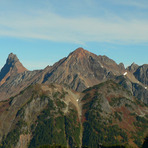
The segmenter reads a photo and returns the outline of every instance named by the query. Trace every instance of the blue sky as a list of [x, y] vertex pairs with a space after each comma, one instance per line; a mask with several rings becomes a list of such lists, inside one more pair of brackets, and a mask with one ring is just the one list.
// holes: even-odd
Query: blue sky
[[123, 62], [127, 66], [134, 62], [140, 65], [147, 63], [148, 65], [148, 0], [123, 0], [125, 1], [117, 0], [0, 0], [0, 68], [4, 65], [8, 54], [12, 52], [16, 54], [25, 67], [30, 70], [43, 68], [54, 63], [67, 55], [78, 47], [82, 47], [98, 55], [106, 55], [114, 60], [118, 63]]

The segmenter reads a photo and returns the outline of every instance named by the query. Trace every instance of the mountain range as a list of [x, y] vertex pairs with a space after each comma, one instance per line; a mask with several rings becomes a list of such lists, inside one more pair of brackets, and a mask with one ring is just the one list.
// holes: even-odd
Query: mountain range
[[60, 145], [64, 147], [89, 147], [93, 148], [98, 147], [105, 147], [114, 145], [118, 145], [136, 147], [141, 147], [148, 132], [148, 128], [147, 124], [148, 118], [148, 110], [147, 106], [148, 102], [148, 63], [140, 66], [134, 63], [132, 63], [129, 67], [125, 68], [123, 63], [118, 64], [114, 61], [106, 56], [97, 55], [82, 48], [78, 48], [67, 56], [57, 62], [51, 66], [48, 66], [44, 69], [31, 71], [27, 70], [19, 60], [15, 54], [11, 53], [6, 61], [6, 63], [0, 72], [0, 135], [1, 147], [31, 148], [45, 146]]
[[[124, 87], [129, 89], [137, 99], [141, 100], [147, 104], [148, 102], [148, 88], [147, 90], [148, 82], [148, 64], [146, 64], [139, 66], [133, 63], [133, 64], [125, 69], [123, 64], [121, 63], [118, 65], [111, 59], [105, 56], [98, 56], [82, 48], [78, 48], [73, 52], [68, 55], [68, 57], [63, 58], [52, 66], [47, 66], [45, 69], [41, 70], [29, 71], [23, 66], [15, 55], [11, 53], [8, 58], [5, 64], [0, 73], [0, 100], [4, 100], [9, 98], [15, 95], [31, 84], [39, 83], [40, 84], [46, 84], [55, 83], [64, 85], [67, 85], [74, 90], [80, 92], [87, 88], [105, 81], [109, 79], [113, 79], [124, 86]], [[120, 79], [117, 77], [122, 77]]]

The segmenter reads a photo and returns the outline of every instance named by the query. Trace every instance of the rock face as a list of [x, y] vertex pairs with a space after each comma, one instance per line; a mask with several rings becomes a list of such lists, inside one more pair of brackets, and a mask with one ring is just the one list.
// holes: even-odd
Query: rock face
[[73, 148], [76, 147], [89, 147], [91, 148], [116, 145], [136, 148], [141, 147], [145, 137], [144, 137], [148, 132], [148, 107], [144, 103], [148, 104], [148, 91], [147, 87], [148, 83], [148, 66], [147, 64], [140, 66], [133, 64], [126, 69], [122, 63], [118, 65], [112, 60], [105, 56], [98, 56], [82, 48], [78, 48], [73, 52], [53, 65], [54, 66], [47, 66], [44, 70], [29, 71], [25, 68], [23, 66], [15, 55], [11, 53], [9, 56], [5, 65], [0, 72], [0, 143], [0, 147], [4, 148], [8, 148], [12, 147], [17, 148], [31, 148], [56, 145]]
[[133, 73], [137, 70], [139, 66], [137, 64], [133, 63], [128, 67], [127, 66], [127, 70]]
[[140, 100], [146, 104], [148, 104], [148, 89], [146, 89], [146, 87], [138, 83], [132, 82], [128, 77], [124, 76], [118, 76], [116, 77], [115, 77], [114, 81], [121, 85], [127, 90], [131, 92], [133, 96], [134, 96], [139, 100]]
[[30, 148], [39, 147], [45, 145], [50, 146], [54, 144], [71, 148], [78, 147], [84, 147], [86, 146], [92, 148], [97, 147], [100, 145], [106, 146], [119, 145], [126, 145], [127, 147], [131, 146], [136, 148], [141, 146], [148, 128], [147, 129], [148, 113], [147, 106], [142, 103], [135, 100], [131, 93], [118, 84], [110, 80], [82, 91], [83, 93], [76, 92], [66, 87], [55, 84], [48, 85], [42, 84], [38, 84], [32, 85], [27, 88], [16, 96], [9, 100], [0, 102], [0, 137], [1, 147], [9, 148], [12, 147], [16, 148], [19, 147], [25, 148], [29, 147]]
[[43, 71], [25, 71], [25, 72], [14, 75], [10, 75], [12, 76], [1, 86], [0, 87], [0, 100], [4, 100], [8, 99], [13, 96], [17, 95], [18, 93], [26, 88], [31, 84], [38, 78], [39, 80], [39, 77], [42, 72]]
[[5, 100], [10, 98], [11, 97], [16, 95], [23, 90], [29, 86], [29, 85], [37, 83], [41, 84], [44, 78], [44, 76], [50, 69], [50, 67], [48, 66], [43, 70], [27, 71], [25, 71], [20, 73], [16, 73], [10, 76], [9, 79], [10, 80], [7, 80], [4, 84], [0, 86], [0, 100]]
[[82, 48], [78, 48], [67, 57], [61, 60], [54, 65], [53, 66], [51, 70], [45, 76], [43, 83], [47, 84], [50, 83], [66, 84], [76, 91], [82, 91], [87, 88], [94, 85], [104, 81], [108, 78], [112, 77], [115, 75], [119, 75], [123, 72], [120, 70], [120, 66], [119, 66], [112, 60], [105, 56], [98, 56]]
[[126, 71], [125, 70], [123, 63], [121, 63], [118, 65], [117, 66], [116, 62], [106, 56], [100, 56], [102, 55], [98, 56], [99, 60], [104, 68], [105, 68], [109, 71], [113, 73], [115, 75], [120, 75], [124, 72], [122, 71]]
[[4, 66], [0, 72], [0, 85], [2, 85], [10, 76], [15, 75], [19, 73], [21, 73], [25, 71], [27, 71], [27, 69], [22, 65], [17, 57], [17, 56], [12, 53], [8, 56], [8, 58], [5, 65]]
[[144, 64], [144, 65], [138, 67], [136, 71], [135, 70], [134, 75], [137, 79], [138, 80], [142, 83], [148, 86], [148, 64]]
[[[0, 83], [4, 85], [0, 85], [0, 100], [5, 100], [11, 97], [17, 95], [21, 91], [28, 87], [29, 85], [38, 83], [39, 84], [48, 84], [55, 83], [65, 85], [72, 89], [76, 91], [81, 92], [87, 88], [105, 81], [111, 79], [115, 80], [118, 77], [124, 75], [128, 83], [126, 86], [131, 92], [133, 94], [140, 100], [144, 101], [145, 103], [148, 102], [147, 89], [148, 78], [147, 75], [147, 65], [139, 66], [134, 63], [125, 70], [123, 63], [118, 64], [114, 61], [106, 56], [98, 56], [82, 48], [78, 48], [67, 56], [56, 63], [52, 66], [47, 66], [44, 70], [28, 71], [22, 66], [15, 54], [10, 54], [5, 65], [2, 69], [0, 75]], [[125, 82], [118, 82], [124, 85], [125, 85]], [[140, 90], [139, 87], [143, 87]]]
[[81, 101], [82, 107], [82, 122], [84, 131], [83, 132], [82, 144], [85, 146], [92, 148], [97, 147], [99, 147], [99, 143], [101, 145], [109, 146], [114, 145], [125, 145], [128, 147], [132, 146], [133, 147], [141, 147], [143, 140], [138, 138], [140, 138], [140, 134], [138, 134], [138, 130], [142, 134], [145, 130], [146, 123], [148, 119], [147, 117], [148, 111], [147, 112], [147, 107], [143, 110], [141, 107], [143, 106], [140, 102], [136, 101], [130, 92], [129, 92], [120, 85], [112, 81], [107, 81], [105, 82], [100, 84], [92, 87], [84, 91], [85, 95], [82, 99]]

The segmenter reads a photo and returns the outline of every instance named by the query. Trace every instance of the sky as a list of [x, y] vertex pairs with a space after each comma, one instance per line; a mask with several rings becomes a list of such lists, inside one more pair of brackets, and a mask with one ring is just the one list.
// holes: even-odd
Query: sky
[[134, 62], [139, 65], [148, 64], [148, 0], [74, 0], [0, 0], [0, 70], [5, 63], [8, 56], [11, 52], [16, 54], [25, 67], [30, 70], [41, 69], [45, 68], [47, 65], [51, 65], [66, 56], [77, 48], [82, 47], [85, 49], [98, 55], [105, 55], [112, 59], [118, 63], [123, 62], [125, 66], [127, 66]]

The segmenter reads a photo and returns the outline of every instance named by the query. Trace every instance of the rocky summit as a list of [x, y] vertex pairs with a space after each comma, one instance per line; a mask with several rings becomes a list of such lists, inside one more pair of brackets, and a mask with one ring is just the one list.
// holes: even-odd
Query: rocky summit
[[9, 79], [10, 76], [15, 75], [19, 73], [21, 73], [25, 71], [27, 71], [27, 69], [22, 65], [17, 57], [17, 56], [12, 53], [10, 54], [9, 55], [5, 65], [4, 66], [1, 70], [0, 73], [0, 84], [1, 86], [4, 82], [5, 83], [6, 80]]
[[123, 71], [120, 71], [120, 66], [118, 65], [112, 60], [105, 56], [98, 56], [82, 48], [78, 48], [73, 52], [69, 54], [66, 58], [64, 58], [52, 66], [52, 68], [45, 76], [43, 83], [47, 84], [53, 82], [51, 83], [66, 84], [70, 86], [70, 88], [80, 92], [89, 87], [104, 81], [109, 78], [111, 78], [115, 75], [119, 75], [123, 73]]
[[148, 135], [148, 105], [148, 64], [144, 64], [140, 66], [134, 63], [126, 69], [123, 63], [118, 64], [113, 60], [104, 55], [97, 55], [82, 48], [78, 48], [67, 56], [57, 62], [51, 66], [47, 66], [45, 69], [30, 71], [23, 66], [15, 54], [11, 53], [6, 61], [6, 63], [0, 72], [0, 148], [31, 148], [70, 147], [70, 148], [81, 147], [95, 148], [102, 147], [131, 147], [135, 148], [142, 147], [145, 139]]
[[[106, 56], [96, 55], [82, 48], [78, 48], [67, 56], [57, 62], [53, 66], [48, 66], [42, 70], [28, 71], [22, 66], [15, 54], [10, 54], [5, 65], [1, 71], [1, 79], [0, 83], [3, 84], [0, 88], [0, 100], [4, 100], [9, 98], [15, 95], [30, 85], [36, 83], [41, 84], [45, 84], [56, 83], [62, 85], [66, 85], [70, 88], [76, 91], [80, 92], [92, 86], [100, 83], [105, 81], [109, 79], [117, 79], [115, 78], [123, 75], [127, 82], [128, 80], [130, 85], [134, 83], [133, 87], [131, 91], [135, 97], [147, 103], [148, 101], [148, 95], [147, 97], [148, 92], [146, 80], [147, 80], [147, 72], [146, 74], [147, 66], [142, 75], [138, 70], [140, 66], [133, 64], [126, 69], [125, 68], [123, 63], [118, 64], [114, 61]], [[136, 87], [138, 85], [140, 89]], [[130, 87], [132, 86], [128, 86], [128, 88]], [[137, 91], [142, 90], [144, 91]]]
[[135, 70], [134, 75], [137, 79], [138, 80], [142, 83], [146, 85], [148, 85], [148, 64], [144, 64], [144, 65], [138, 67], [136, 71]]

